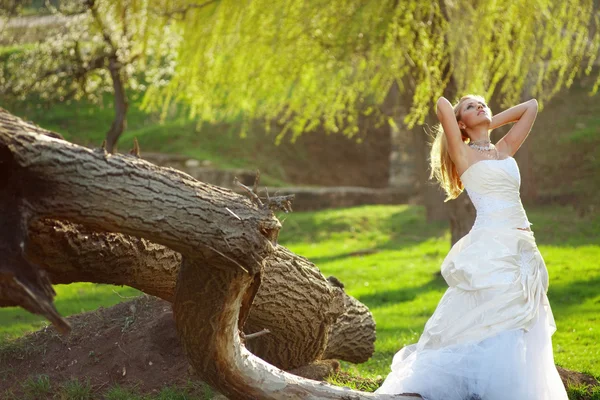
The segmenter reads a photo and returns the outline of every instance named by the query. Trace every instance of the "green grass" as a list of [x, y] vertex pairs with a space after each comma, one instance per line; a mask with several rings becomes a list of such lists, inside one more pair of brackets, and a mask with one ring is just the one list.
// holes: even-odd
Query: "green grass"
[[[76, 283], [68, 285], [55, 285], [54, 288], [57, 293], [55, 300], [55, 304], [57, 309], [63, 316], [67, 316], [97, 309], [101, 305], [107, 307], [128, 300], [127, 297], [135, 296], [141, 294], [138, 290], [127, 287], [118, 287], [110, 285], [85, 283]], [[29, 313], [21, 308], [13, 307], [0, 308], [0, 347], [10, 339], [20, 336], [29, 331], [36, 330], [48, 325], [47, 320], [40, 316]]]
[[171, 386], [165, 387], [155, 394], [143, 394], [135, 387], [125, 387], [118, 385], [111, 386], [98, 390], [94, 390], [88, 379], [82, 382], [76, 379], [72, 379], [62, 383], [56, 390], [47, 375], [31, 376], [21, 384], [21, 392], [17, 393], [11, 390], [6, 391], [0, 395], [2, 400], [39, 400], [43, 399], [62, 400], [209, 400], [214, 397], [214, 393], [207, 385], [197, 382], [190, 382], [180, 387]]
[[600, 386], [592, 387], [588, 385], [584, 384], [577, 385], [573, 385], [568, 387], [567, 393], [570, 400], [600, 400]]
[[120, 387], [122, 386], [114, 386], [107, 391], [104, 396], [106, 400], [143, 400], [143, 396], [141, 396], [135, 389]]
[[40, 375], [35, 377], [30, 377], [21, 384], [24, 393], [25, 399], [36, 400], [48, 396], [52, 391], [52, 386], [49, 377], [46, 375]]
[[[189, 383], [182, 387], [165, 387], [157, 395], [146, 395], [140, 394], [138, 390], [134, 388], [126, 388], [117, 385], [106, 390], [102, 396], [103, 399], [108, 400], [208, 400], [213, 398], [214, 393], [208, 386], [200, 383]], [[98, 396], [93, 398], [100, 398]]]
[[[369, 378], [387, 375], [392, 356], [403, 346], [417, 341], [427, 320], [433, 312], [447, 285], [437, 272], [449, 248], [449, 232], [445, 223], [426, 224], [423, 208], [411, 206], [369, 206], [355, 208], [289, 215], [285, 221], [280, 241], [293, 251], [307, 257], [319, 267], [325, 276], [334, 275], [344, 283], [348, 292], [367, 305], [373, 313], [377, 324], [376, 352], [372, 359], [360, 365], [343, 364], [350, 373]], [[586, 372], [600, 378], [600, 330], [598, 320], [600, 313], [600, 216], [580, 218], [571, 207], [530, 207], [529, 216], [532, 222], [538, 244], [547, 264], [551, 279], [549, 296], [558, 328], [553, 338], [556, 362], [565, 368]]]
[[93, 397], [93, 391], [89, 379], [82, 382], [77, 379], [71, 379], [63, 384], [60, 391], [57, 395], [58, 400], [91, 400]]

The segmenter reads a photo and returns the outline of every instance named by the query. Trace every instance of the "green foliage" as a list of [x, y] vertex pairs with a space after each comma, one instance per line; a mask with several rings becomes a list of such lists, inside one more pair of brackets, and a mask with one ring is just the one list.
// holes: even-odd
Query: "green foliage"
[[[165, 88], [149, 87], [146, 97], [148, 107], [166, 109], [173, 100], [189, 105], [192, 116], [208, 122], [242, 117], [246, 121], [257, 119], [273, 120], [286, 126], [279, 138], [291, 131], [295, 136], [321, 125], [330, 131], [341, 131], [350, 136], [357, 132], [360, 113], [377, 115], [383, 121], [388, 116], [408, 115], [406, 121], [409, 125], [422, 122], [436, 99], [450, 85], [459, 93], [475, 92], [497, 99], [505, 106], [519, 101], [523, 93], [531, 94], [543, 103], [552, 97], [562, 87], [569, 86], [579, 71], [590, 73], [600, 45], [597, 16], [592, 0], [572, 0], [561, 2], [546, 0], [502, 2], [442, 1], [380, 1], [366, 2], [357, 0], [321, 1], [222, 1], [193, 2], [179, 22], [182, 36], [173, 77]], [[410, 110], [388, 110], [384, 103], [393, 81], [399, 85], [401, 96], [410, 98]], [[179, 2], [170, 2], [171, 7], [179, 6]]]
[[91, 385], [89, 379], [86, 379], [83, 383], [76, 379], [71, 379], [63, 384], [57, 396], [59, 400], [91, 400], [93, 397], [93, 393]]
[[51, 394], [52, 388], [49, 377], [46, 375], [40, 375], [35, 377], [30, 377], [25, 381], [21, 385], [26, 399], [36, 400], [42, 398], [43, 398], [47, 395]]
[[130, 90], [143, 91], [148, 81], [159, 87], [172, 67], [172, 50], [179, 37], [172, 30], [172, 25], [160, 23], [160, 5], [148, 0], [97, 0], [91, 3], [79, 0], [61, 0], [58, 7], [51, 6], [48, 10], [56, 21], [42, 42], [28, 44], [25, 50], [7, 58], [0, 74], [0, 94], [22, 100], [33, 93], [42, 101], [63, 101], [70, 98], [100, 101], [104, 93], [113, 93], [113, 80], [110, 69], [114, 69]]
[[143, 396], [140, 395], [136, 390], [122, 387], [118, 385], [111, 388], [105, 393], [104, 398], [107, 400], [143, 400]]
[[[242, 120], [242, 136], [254, 120], [282, 124], [279, 141], [290, 132], [294, 138], [319, 126], [351, 136], [358, 133], [361, 115], [371, 115], [382, 123], [403, 117], [409, 126], [423, 122], [437, 97], [451, 87], [453, 93], [474, 92], [497, 99], [504, 107], [518, 102], [524, 93], [535, 96], [543, 104], [564, 87], [569, 87], [579, 72], [589, 74], [599, 51], [600, 31], [593, 0], [570, 0], [562, 2], [547, 0], [497, 2], [392, 0], [367, 2], [356, 0], [320, 1], [214, 0], [96, 0], [91, 8], [80, 0], [65, 0], [54, 14], [62, 18], [61, 12], [70, 15], [64, 27], [23, 55], [10, 57], [0, 77], [0, 91], [22, 98], [33, 91], [46, 101], [85, 97], [96, 101], [113, 88], [108, 66], [111, 57], [116, 56], [129, 90], [145, 92], [145, 108], [161, 111], [165, 119], [173, 101], [185, 104], [192, 118], [208, 122]], [[385, 99], [394, 83], [398, 84], [406, 109], [390, 108]]]

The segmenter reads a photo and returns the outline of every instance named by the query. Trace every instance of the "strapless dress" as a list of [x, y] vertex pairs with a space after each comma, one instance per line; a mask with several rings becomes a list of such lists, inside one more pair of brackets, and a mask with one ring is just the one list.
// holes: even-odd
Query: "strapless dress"
[[568, 400], [567, 394], [554, 363], [551, 338], [556, 326], [547, 296], [548, 275], [545, 263], [537, 247], [532, 230], [517, 229], [531, 226], [519, 196], [521, 181], [518, 166], [513, 157], [500, 160], [483, 160], [471, 165], [461, 176], [461, 180], [477, 211], [477, 217], [471, 230], [452, 247], [441, 266], [442, 275], [449, 286], [426, 325], [418, 342], [403, 348], [394, 356], [389, 374], [376, 393], [417, 393], [427, 400]]

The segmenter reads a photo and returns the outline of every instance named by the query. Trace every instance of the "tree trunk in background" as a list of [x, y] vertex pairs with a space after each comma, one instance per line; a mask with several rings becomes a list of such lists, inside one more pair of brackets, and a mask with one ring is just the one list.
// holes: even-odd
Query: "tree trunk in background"
[[459, 197], [448, 202], [450, 211], [451, 246], [453, 245], [470, 231], [475, 220], [476, 212], [472, 203], [466, 192], [463, 192]]
[[394, 82], [390, 89], [382, 106], [382, 113], [393, 120], [393, 124], [389, 125], [391, 141], [389, 187], [401, 189], [407, 193], [413, 195], [418, 193], [417, 180], [416, 155], [415, 157], [413, 132], [405, 126], [404, 117], [408, 115], [411, 98], [409, 94], [400, 92], [398, 85]]
[[533, 160], [533, 154], [531, 150], [532, 142], [530, 138], [527, 138], [515, 155], [515, 158], [519, 166], [521, 181], [520, 193], [523, 203], [534, 203], [537, 199], [537, 188], [534, 171]]
[[412, 131], [415, 145], [414, 152], [421, 199], [426, 211], [426, 217], [428, 222], [439, 221], [444, 221], [448, 219], [450, 210], [448, 204], [444, 202], [445, 195], [438, 182], [429, 178], [430, 174], [430, 144], [433, 139], [430, 135], [432, 134], [432, 128], [438, 122], [433, 110], [426, 119], [424, 125], [420, 126], [415, 126]]
[[109, 59], [109, 69], [113, 83], [115, 116], [111, 127], [106, 135], [106, 150], [111, 154], [116, 152], [116, 145], [119, 138], [126, 128], [126, 116], [128, 108], [128, 103], [124, 85], [121, 74], [121, 68], [115, 55]]

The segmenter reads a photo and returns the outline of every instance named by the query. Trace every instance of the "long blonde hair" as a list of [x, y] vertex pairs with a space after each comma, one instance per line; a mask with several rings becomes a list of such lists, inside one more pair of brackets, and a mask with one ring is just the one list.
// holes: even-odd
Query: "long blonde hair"
[[[430, 157], [430, 168], [431, 170], [430, 179], [435, 178], [447, 195], [445, 202], [457, 198], [462, 192], [464, 188], [457, 170], [449, 155], [447, 139], [441, 124], [437, 124], [433, 129], [434, 139], [431, 146]], [[458, 123], [461, 117], [460, 112], [463, 102], [469, 99], [485, 100], [479, 95], [466, 95], [461, 98], [453, 108]], [[461, 130], [461, 135], [463, 142], [469, 143], [470, 139], [465, 130]]]

